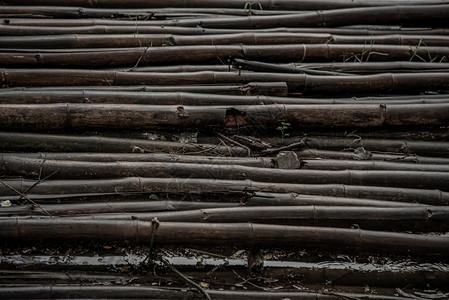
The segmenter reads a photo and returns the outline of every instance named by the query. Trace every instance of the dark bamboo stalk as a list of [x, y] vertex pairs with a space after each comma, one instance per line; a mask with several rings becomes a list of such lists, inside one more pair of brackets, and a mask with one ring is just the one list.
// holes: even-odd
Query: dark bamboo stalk
[[[49, 299], [56, 298], [93, 297], [97, 298], [138, 299], [150, 298], [157, 299], [202, 299], [202, 296], [191, 290], [170, 288], [141, 286], [108, 286], [58, 285], [24, 285], [20, 286], [0, 287], [0, 296], [6, 299], [40, 299], [44, 297]], [[341, 300], [342, 298], [362, 298], [370, 300], [406, 300], [410, 298], [396, 296], [349, 293], [334, 293], [330, 294], [314, 292], [282, 291], [273, 292], [263, 291], [223, 291], [208, 289], [208, 293], [215, 299], [265, 299], [269, 300], [290, 298], [295, 299], [313, 300], [317, 299], [324, 300]]]
[[[449, 158], [439, 157], [433, 157], [419, 156], [415, 154], [407, 154], [409, 153], [401, 154], [387, 154], [371, 153], [372, 155], [368, 160], [383, 161], [389, 161], [397, 163], [405, 162], [403, 163], [428, 164], [449, 164]], [[360, 154], [353, 151], [347, 152], [326, 150], [308, 149], [303, 149], [305, 150], [295, 151], [299, 159], [309, 159], [313, 158], [324, 159], [346, 159], [359, 160], [364, 158]]]
[[307, 139], [307, 145], [311, 148], [315, 148], [321, 150], [333, 150], [354, 149], [359, 147], [363, 147], [367, 150], [390, 154], [388, 152], [431, 156], [442, 157], [448, 157], [449, 143], [442, 141], [436, 141], [432, 142], [408, 140], [375, 139], [360, 139], [356, 137], [342, 138], [315, 138]]
[[432, 46], [449, 46], [449, 38], [445, 36], [433, 35], [403, 35], [349, 36], [313, 33], [268, 33], [247, 32], [243, 33], [212, 35], [186, 35], [152, 34], [104, 34], [86, 35], [86, 34], [30, 36], [0, 37], [0, 48], [33, 48], [48, 49], [88, 48], [142, 47], [148, 45], [152, 45], [152, 47], [161, 46], [210, 45], [223, 45], [241, 43], [248, 45], [289, 44], [363, 44], [374, 45], [385, 44], [389, 45]]
[[[44, 35], [67, 34], [137, 34], [177, 34], [195, 35], [214, 34], [227, 34], [251, 32], [280, 32], [303, 33], [321, 33], [351, 35], [365, 35], [369, 36], [376, 35], [395, 34], [410, 35], [445, 35], [449, 32], [447, 28], [407, 28], [383, 29], [343, 28], [312, 28], [308, 27], [302, 28], [288, 28], [284, 27], [260, 29], [222, 29], [204, 28], [200, 26], [194, 27], [166, 26], [156, 26], [141, 24], [137, 23], [137, 28], [135, 22], [131, 25], [119, 25], [115, 22], [109, 25], [96, 25], [96, 22], [86, 19], [77, 20], [76, 24], [72, 21], [64, 19], [55, 20], [35, 21], [35, 26], [25, 26], [23, 21], [15, 19], [8, 19], [9, 24], [0, 24], [0, 36], [25, 36]], [[29, 19], [26, 23], [30, 23]]]
[[448, 224], [449, 211], [448, 207], [390, 207], [386, 208], [370, 207], [359, 207], [343, 206], [339, 207], [319, 206], [284, 206], [280, 207], [274, 206], [263, 207], [231, 207], [162, 212], [110, 213], [74, 217], [78, 219], [107, 220], [130, 220], [137, 219], [143, 221], [150, 221], [155, 217], [161, 222], [225, 223], [241, 223], [248, 222], [302, 226], [335, 227], [347, 228], [354, 224], [359, 225], [363, 229], [397, 231], [406, 231], [415, 230], [423, 232], [434, 231], [445, 231], [449, 228]]
[[[61, 198], [67, 195], [85, 196], [103, 194], [110, 194], [114, 195], [144, 193], [171, 193], [175, 191], [179, 193], [199, 194], [208, 193], [217, 194], [238, 193], [259, 192], [292, 193], [339, 197], [344, 197], [420, 203], [431, 205], [449, 205], [449, 193], [433, 189], [399, 188], [380, 186], [362, 186], [338, 184], [326, 184], [316, 185], [279, 183], [255, 182], [248, 179], [242, 180], [205, 179], [189, 178], [145, 178], [130, 177], [118, 179], [61, 180], [49, 180], [43, 181], [36, 185], [36, 180], [10, 179], [2, 180], [15, 189], [23, 193], [34, 184], [35, 185], [27, 195], [32, 198], [59, 194]], [[17, 194], [0, 183], [0, 195], [7, 196], [17, 196]]]
[[[27, 88], [23, 87], [19, 88], [13, 88], [0, 90], [0, 94], [4, 95], [8, 93], [8, 91], [13, 92], [21, 91], [24, 92], [31, 92], [64, 91], [69, 93], [69, 91], [101, 91], [130, 92], [141, 92], [162, 93], [166, 93], [175, 91], [179, 92], [196, 93], [217, 94], [234, 95], [250, 95], [287, 96], [288, 92], [288, 88], [286, 82], [250, 82], [246, 84], [236, 85], [229, 84], [227, 85], [205, 85], [163, 86], [80, 86], [51, 87], [35, 88]], [[135, 71], [140, 71], [136, 69]]]
[[[292, 10], [297, 9], [305, 9], [309, 10], [328, 9], [355, 7], [365, 7], [393, 5], [423, 5], [447, 3], [445, 0], [430, 0], [426, 1], [420, 0], [401, 0], [379, 1], [344, 0], [336, 1], [312, 1], [304, 0], [300, 1], [282, 0], [273, 1], [265, 0], [258, 1], [264, 10], [269, 9], [275, 10], [280, 9]], [[163, 3], [153, 0], [134, 0], [123, 2], [116, 0], [98, 0], [94, 3], [87, 0], [71, 0], [63, 2], [63, 6], [101, 7], [108, 7], [112, 8], [117, 7], [121, 8], [148, 7], [180, 7], [195, 8], [199, 7], [220, 8], [235, 8], [242, 9], [245, 5], [245, 0], [232, 0], [225, 2], [209, 0], [191, 0], [187, 1], [173, 0]], [[13, 4], [41, 5], [62, 5], [58, 0], [29, 0], [25, 1], [13, 0], [3, 0], [2, 3]]]
[[414, 171], [424, 171], [445, 172], [449, 172], [449, 165], [444, 165], [407, 163], [403, 162], [402, 163], [381, 161], [363, 161], [345, 160], [327, 159], [323, 160], [319, 159], [311, 160], [302, 160], [302, 169], [306, 169], [339, 170], [343, 170], [347, 169], [356, 170], [391, 170]]
[[308, 94], [365, 94], [378, 94], [382, 92], [401, 92], [410, 93], [422, 91], [437, 91], [449, 89], [449, 73], [422, 73], [404, 74], [386, 73], [374, 75], [356, 76], [320, 76], [301, 74], [269, 73], [250, 73], [218, 72], [170, 73], [146, 73], [65, 69], [1, 69], [1, 83], [3, 87], [26, 86], [62, 86], [73, 85], [77, 86], [96, 85], [139, 85], [143, 84], [166, 85], [242, 83], [255, 82], [287, 82], [289, 92], [296, 92]]
[[[95, 202], [72, 204], [40, 204], [40, 207], [53, 216], [84, 214], [121, 213], [132, 213], [156, 211], [177, 211], [197, 209], [225, 207], [231, 207], [238, 206], [241, 204], [229, 202], [228, 203], [216, 202], [202, 202], [172, 201], [144, 201], [132, 202], [128, 201], [126, 202]], [[0, 216], [4, 217], [9, 216], [42, 216], [42, 210], [31, 209], [29, 206], [22, 205], [20, 206], [15, 206], [2, 208], [0, 211]]]
[[235, 45], [222, 45], [212, 46], [208, 45], [190, 46], [150, 47], [151, 43], [141, 47], [129, 48], [117, 48], [107, 49], [103, 48], [59, 50], [43, 49], [36, 50], [16, 49], [3, 49], [0, 53], [0, 58], [3, 62], [3, 66], [43, 66], [58, 67], [62, 66], [71, 67], [91, 67], [93, 61], [97, 67], [134, 66], [139, 59], [141, 65], [149, 64], [198, 62], [217, 61], [217, 59], [240, 58], [251, 60], [260, 60], [276, 62], [306, 61], [366, 61], [385, 61], [408, 60], [413, 59], [421, 62], [420, 57], [429, 61], [435, 60], [440, 61], [447, 55], [449, 47], [404, 46], [388, 45], [363, 45], [317, 44]]
[[249, 196], [249, 199], [245, 202], [246, 206], [302, 206], [306, 205], [327, 206], [353, 206], [376, 207], [399, 207], [422, 206], [425, 204], [393, 201], [378, 200], [354, 198], [313, 195], [309, 195], [290, 193], [273, 193], [257, 192]]
[[223, 106], [186, 106], [103, 104], [91, 104], [66, 103], [62, 104], [0, 104], [0, 129], [29, 130], [117, 129], [127, 129], [132, 130], [136, 128], [143, 130], [164, 128], [168, 129], [179, 128], [199, 130], [228, 127], [269, 127], [274, 128], [282, 121], [289, 122], [292, 126], [311, 127], [347, 127], [351, 126], [366, 127], [395, 126], [442, 126], [447, 124], [449, 120], [449, 103], [404, 105], [398, 104], [342, 104], [337, 106], [333, 105], [284, 105], [278, 104], [258, 106], [254, 105], [229, 107]]
[[[180, 8], [167, 7], [161, 8], [148, 8], [140, 9], [130, 8], [126, 9], [106, 8], [73, 7], [61, 6], [18, 6], [1, 6], [0, 9], [2, 17], [13, 15], [25, 15], [37, 17], [45, 17], [54, 19], [61, 18], [100, 18], [125, 19], [129, 20], [131, 18], [140, 21], [147, 19], [157, 19], [168, 14], [172, 16], [182, 16], [186, 14], [190, 14], [199, 15], [203, 14], [226, 15], [235, 15], [246, 16], [250, 14], [248, 9], [238, 8], [240, 9], [224, 8], [188, 8], [184, 7]], [[253, 6], [251, 13], [254, 15], [267, 15], [292, 14], [292, 10], [260, 10]], [[299, 13], [300, 11], [294, 12]]]
[[153, 153], [81, 153], [83, 152], [65, 153], [61, 152], [57, 153], [48, 152], [46, 153], [40, 152], [42, 153], [0, 153], [0, 157], [14, 157], [22, 159], [26, 158], [51, 160], [74, 161], [99, 162], [115, 162], [120, 161], [127, 162], [171, 162], [200, 164], [237, 165], [243, 165], [264, 168], [271, 168], [275, 166], [272, 160], [275, 158], [263, 157], [220, 157], [214, 156], [184, 155]]
[[[435, 255], [447, 255], [449, 248], [449, 238], [445, 236], [423, 235], [362, 230], [358, 229], [346, 229], [271, 225], [242, 223], [224, 224], [177, 223], [161, 222], [157, 230], [155, 241], [156, 245], [173, 245], [186, 244], [200, 246], [225, 245], [244, 246], [279, 247], [296, 247], [300, 245], [307, 248], [327, 248], [331, 245], [333, 249], [362, 250], [375, 253], [381, 252], [386, 253], [398, 253], [430, 256]], [[139, 243], [148, 243], [151, 237], [152, 227], [151, 222], [139, 221], [75, 220], [66, 218], [54, 219], [30, 219], [10, 218], [5, 220], [0, 220], [1, 227], [0, 236], [2, 240], [12, 239], [24, 241], [31, 240], [75, 240], [122, 241], [127, 240]]]
[[[223, 18], [187, 20], [168, 21], [159, 25], [170, 25], [175, 24], [179, 26], [202, 26], [212, 28], [258, 28], [289, 27], [334, 27], [361, 24], [379, 25], [404, 24], [411, 24], [415, 25], [424, 24], [447, 24], [447, 17], [449, 5], [444, 4], [438, 6], [438, 10], [435, 5], [403, 6], [356, 7], [356, 8], [338, 9], [312, 12], [308, 13], [274, 16], [255, 16], [228, 18]], [[351, 18], [346, 17], [351, 14]]]
[[[178, 89], [176, 86], [170, 87], [166, 85], [165, 90], [170, 90], [170, 92], [126, 91], [109, 89], [103, 90], [99, 88], [90, 90], [88, 86], [83, 89], [75, 89], [71, 87], [57, 89], [53, 88], [46, 89], [42, 88], [25, 88], [17, 89], [13, 88], [0, 90], [0, 104], [38, 104], [63, 103], [121, 104], [170, 105], [186, 105], [190, 106], [207, 105], [249, 105], [290, 104], [406, 104], [428, 104], [449, 103], [449, 97], [433, 96], [398, 96], [394, 98], [387, 97], [313, 98], [308, 97], [296, 98], [290, 97], [266, 96], [272, 94], [285, 96], [288, 92], [286, 83], [254, 83], [242, 86], [226, 87], [209, 87], [204, 86], [203, 94], [195, 93], [171, 92]], [[243, 96], [230, 95], [232, 91], [237, 92], [237, 88], [241, 93], [260, 94], [256, 96], [247, 95]], [[227, 94], [207, 94], [208, 90], [215, 92], [221, 92]], [[192, 90], [197, 89], [202, 87], [192, 87]]]
[[55, 179], [72, 179], [136, 177], [185, 178], [196, 178], [234, 180], [243, 180], [248, 179], [261, 182], [309, 184], [334, 184], [341, 183], [351, 185], [381, 186], [432, 189], [438, 189], [444, 191], [449, 191], [447, 183], [449, 179], [449, 173], [441, 172], [378, 171], [344, 170], [339, 171], [317, 170], [303, 170], [258, 168], [235, 165], [218, 165], [206, 164], [200, 165], [181, 163], [149, 162], [94, 162], [60, 161], [23, 159], [10, 157], [2, 157], [0, 164], [0, 174], [8, 176], [22, 176], [30, 178], [37, 177], [40, 173], [42, 177], [50, 176]]
[[90, 136], [51, 135], [41, 134], [14, 133], [0, 132], [0, 148], [4, 151], [19, 151], [17, 152], [32, 151], [67, 152], [103, 152], [107, 153], [111, 152], [115, 153], [150, 152], [160, 153], [197, 154], [203, 153], [214, 154], [240, 156], [248, 156], [247, 150], [240, 147], [233, 147], [232, 145], [227, 147], [208, 144], [195, 144], [160, 141], [152, 141], [141, 139], [130, 139]]
[[279, 65], [298, 69], [298, 71], [304, 68], [318, 71], [339, 72], [362, 74], [370, 74], [390, 72], [399, 73], [403, 72], [407, 73], [412, 72], [447, 72], [449, 69], [448, 65], [437, 62], [415, 62], [398, 61], [394, 62], [349, 62], [341, 63], [337, 62], [327, 63], [308, 63], [281, 65]]

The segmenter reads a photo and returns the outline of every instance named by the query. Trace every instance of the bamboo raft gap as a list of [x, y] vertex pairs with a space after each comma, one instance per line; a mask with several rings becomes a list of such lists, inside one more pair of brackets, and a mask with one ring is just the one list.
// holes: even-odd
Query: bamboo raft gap
[[449, 0], [317, 0], [227, 0], [118, 1], [114, 0], [0, 0], [0, 282], [0, 299], [96, 298], [213, 299], [444, 299], [448, 297], [449, 203], [449, 18]]

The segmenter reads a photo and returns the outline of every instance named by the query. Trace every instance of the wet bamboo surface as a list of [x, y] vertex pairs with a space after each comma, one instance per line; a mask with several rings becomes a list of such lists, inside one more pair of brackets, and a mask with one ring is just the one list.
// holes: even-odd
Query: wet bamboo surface
[[119, 1], [115, 0], [0, 0], [0, 299], [98, 298], [167, 299], [444, 299], [449, 297], [449, 130], [449, 1], [411, 0], [374, 1], [368, 0], [265, 0], [254, 2], [239, 0], [144, 0]]

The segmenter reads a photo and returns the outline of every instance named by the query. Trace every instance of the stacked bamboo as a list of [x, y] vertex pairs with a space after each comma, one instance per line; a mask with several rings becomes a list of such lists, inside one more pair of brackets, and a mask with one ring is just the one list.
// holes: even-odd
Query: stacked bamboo
[[[449, 209], [449, 1], [396, 0], [392, 1], [331, 1], [283, 0], [250, 2], [238, 0], [103, 1], [0, 0], [0, 158], [0, 238], [6, 247], [0, 251], [0, 275], [9, 285], [0, 285], [0, 298], [145, 298], [346, 299], [397, 299], [448, 297]], [[120, 267], [121, 276], [109, 272], [113, 263], [92, 264], [82, 253], [89, 251], [107, 261], [99, 249], [113, 249], [119, 260], [127, 260], [130, 252], [136, 261]], [[193, 248], [209, 260], [204, 271], [189, 265]], [[351, 275], [332, 264], [343, 263], [341, 257], [355, 263], [367, 260], [368, 272], [360, 265], [346, 265]], [[391, 266], [407, 257], [415, 266], [397, 274]], [[72, 263], [48, 263], [56, 253], [71, 253]], [[42, 254], [36, 271], [30, 252]], [[97, 281], [88, 283], [80, 272], [85, 272]], [[24, 259], [21, 271], [8, 271]], [[318, 266], [330, 263], [324, 275]], [[157, 271], [141, 275], [150, 265]], [[58, 267], [71, 271], [72, 275], [61, 273]], [[173, 279], [169, 273], [177, 274], [183, 279]]]

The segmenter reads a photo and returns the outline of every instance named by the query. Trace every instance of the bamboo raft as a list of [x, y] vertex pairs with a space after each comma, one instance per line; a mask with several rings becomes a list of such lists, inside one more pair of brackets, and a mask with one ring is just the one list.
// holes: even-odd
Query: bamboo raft
[[449, 0], [332, 0], [220, 1], [210, 0], [130, 1], [104, 0], [0, 0], [0, 268], [0, 299], [108, 298], [113, 299], [379, 299], [449, 299], [449, 42]]

